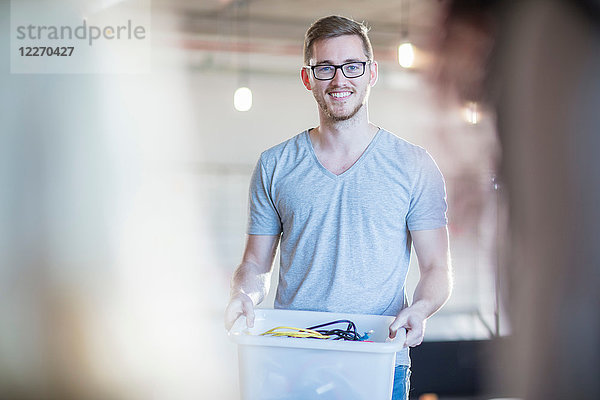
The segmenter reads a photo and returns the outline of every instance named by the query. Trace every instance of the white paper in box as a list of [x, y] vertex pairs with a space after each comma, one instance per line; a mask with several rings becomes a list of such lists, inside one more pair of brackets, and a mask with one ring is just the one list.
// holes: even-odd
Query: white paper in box
[[[299, 399], [390, 400], [392, 391], [395, 353], [401, 350], [405, 339], [405, 331], [401, 328], [393, 340], [388, 339], [389, 327], [395, 317], [388, 316], [264, 309], [255, 309], [255, 326], [248, 330], [244, 316], [238, 319], [228, 334], [238, 346], [241, 398], [245, 400], [276, 400]], [[259, 334], [279, 326], [304, 328], [341, 319], [353, 320], [360, 335], [370, 331], [368, 342], [263, 336]], [[345, 328], [343, 324], [335, 327]]]

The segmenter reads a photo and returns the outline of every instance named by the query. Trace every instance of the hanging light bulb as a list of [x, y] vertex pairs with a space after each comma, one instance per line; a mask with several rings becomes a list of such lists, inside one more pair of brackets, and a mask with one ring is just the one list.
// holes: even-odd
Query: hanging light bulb
[[[252, 97], [252, 91], [247, 87], [249, 79], [249, 65], [250, 61], [248, 52], [246, 52], [241, 60], [238, 72], [240, 87], [234, 92], [234, 107], [237, 111], [244, 112], [251, 110], [253, 100]], [[236, 35], [238, 38], [238, 42], [240, 37], [244, 37], [246, 41], [246, 47], [249, 48], [249, 1], [244, 2], [236, 2], [236, 9], [235, 20]], [[240, 6], [244, 6], [245, 22], [244, 26], [245, 30], [244, 34], [240, 36]], [[238, 56], [240, 55], [238, 51]]]
[[480, 119], [480, 114], [478, 108], [478, 104], [475, 102], [470, 102], [465, 105], [463, 112], [464, 114], [464, 119], [469, 123], [473, 125], [479, 123]]
[[398, 48], [398, 61], [401, 66], [405, 68], [411, 68], [414, 63], [415, 55], [413, 45], [409, 42], [405, 42], [400, 44]]
[[234, 106], [236, 110], [243, 112], [250, 110], [252, 106], [252, 91], [247, 87], [240, 87], [235, 91], [234, 96]]
[[410, 20], [409, 22], [410, 12], [409, 8], [410, 6], [410, 0], [402, 0], [400, 6], [401, 6], [400, 21], [400, 27], [402, 42], [398, 47], [398, 63], [404, 68], [410, 68], [414, 66], [415, 56], [414, 47], [408, 38], [409, 34]]

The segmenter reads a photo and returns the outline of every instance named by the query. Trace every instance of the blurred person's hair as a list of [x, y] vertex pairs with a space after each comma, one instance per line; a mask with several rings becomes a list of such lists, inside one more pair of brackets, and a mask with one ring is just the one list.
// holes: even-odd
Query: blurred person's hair
[[358, 35], [362, 41], [364, 52], [370, 61], [373, 59], [373, 49], [368, 34], [369, 29], [364, 23], [360, 23], [348, 18], [341, 16], [334, 15], [332, 16], [324, 17], [314, 22], [307, 31], [305, 35], [304, 46], [304, 62], [307, 66], [312, 56], [313, 44], [317, 41], [347, 35]]

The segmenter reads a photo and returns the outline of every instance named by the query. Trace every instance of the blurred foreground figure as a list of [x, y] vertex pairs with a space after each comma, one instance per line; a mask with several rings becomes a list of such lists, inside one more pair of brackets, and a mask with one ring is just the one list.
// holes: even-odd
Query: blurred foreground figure
[[[56, 74], [10, 73], [10, 34], [0, 35], [0, 142], [0, 400], [63, 400], [232, 399], [236, 392], [226, 363], [228, 343], [215, 340], [215, 307], [222, 308], [218, 290], [227, 286], [210, 251], [202, 204], [202, 182], [196, 174], [179, 166], [198, 154], [201, 144], [194, 103], [187, 90], [190, 77], [180, 49], [153, 45], [152, 73], [110, 74], [75, 74], [66, 70]], [[135, 22], [150, 11], [129, 2], [56, 0], [44, 3], [62, 18], [83, 2], [106, 8], [100, 13], [110, 21], [130, 18]], [[0, 0], [0, 31], [8, 33], [11, 26], [11, 12], [18, 1]], [[176, 32], [168, 12], [157, 10], [151, 16], [163, 32]], [[111, 64], [113, 60], [99, 52], [93, 62]], [[122, 53], [119, 61], [131, 61], [135, 53]], [[36, 12], [30, 17], [44, 20], [45, 14]], [[47, 20], [55, 23], [52, 13]]]
[[[499, 134], [503, 148], [502, 170], [509, 194], [510, 213], [508, 250], [505, 264], [510, 284], [507, 299], [514, 335], [514, 344], [509, 353], [509, 371], [505, 371], [509, 390], [528, 400], [575, 399], [600, 399], [600, 316], [597, 307], [600, 302], [600, 247], [596, 236], [600, 220], [600, 161], [596, 154], [600, 146], [600, 1], [530, 1], [503, 3], [500, 9], [490, 1], [454, 1], [449, 9], [443, 53], [446, 57], [435, 72], [442, 89], [452, 88], [458, 97], [483, 96], [497, 111]], [[485, 51], [478, 50], [477, 43], [493, 43], [495, 48], [491, 59]], [[457, 59], [462, 64], [468, 61], [467, 68], [452, 68]], [[481, 71], [492, 84], [485, 89]]]
[[504, 43], [498, 53], [499, 72], [503, 87], [498, 103], [499, 128], [504, 151], [504, 171], [509, 190], [511, 217], [511, 256], [509, 262], [512, 287], [510, 300], [516, 336], [515, 359], [515, 378], [524, 379], [519, 385], [526, 399], [600, 399], [600, 315], [596, 307], [600, 302], [600, 247], [596, 236], [600, 220], [600, 160], [596, 154], [600, 146], [600, 2], [530, 1], [511, 8], [506, 20]]

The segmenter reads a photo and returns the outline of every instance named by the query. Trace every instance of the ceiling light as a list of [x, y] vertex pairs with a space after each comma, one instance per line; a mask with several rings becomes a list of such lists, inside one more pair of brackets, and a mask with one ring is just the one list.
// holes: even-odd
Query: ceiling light
[[415, 56], [414, 51], [413, 45], [409, 42], [405, 42], [400, 44], [398, 48], [398, 61], [401, 66], [405, 68], [411, 68], [413, 65]]
[[251, 90], [247, 87], [240, 87], [235, 91], [234, 96], [234, 106], [236, 110], [243, 112], [250, 110], [252, 106], [252, 94]]
[[480, 113], [478, 109], [478, 104], [475, 102], [471, 102], [467, 103], [463, 110], [463, 114], [465, 121], [473, 125], [478, 124], [481, 118]]

